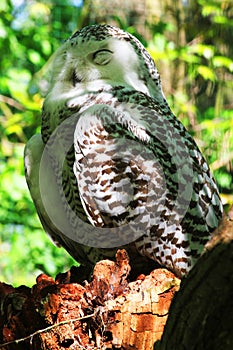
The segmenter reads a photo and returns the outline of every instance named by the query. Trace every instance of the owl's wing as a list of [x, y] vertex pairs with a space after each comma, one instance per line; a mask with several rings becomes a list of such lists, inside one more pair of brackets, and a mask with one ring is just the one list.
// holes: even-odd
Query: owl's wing
[[28, 187], [42, 225], [45, 230], [54, 243], [58, 246], [63, 246], [77, 261], [87, 263], [85, 255], [83, 253], [82, 249], [77, 249], [76, 243], [64, 234], [70, 226], [70, 223], [67, 219], [65, 210], [60, 195], [60, 193], [55, 174], [48, 152], [45, 151], [45, 147], [40, 134], [36, 134], [27, 142], [24, 152], [25, 175]]
[[131, 236], [141, 254], [148, 256], [180, 274], [186, 273], [193, 263], [200, 255], [213, 230], [217, 226], [222, 214], [222, 207], [217, 188], [208, 166], [194, 141], [184, 127], [169, 110], [166, 114], [147, 97], [147, 105], [134, 104], [123, 102], [113, 107], [108, 105], [95, 105], [82, 112], [76, 125], [74, 136], [75, 160], [73, 169], [76, 178], [82, 205], [90, 222], [97, 227], [116, 227], [125, 235]]
[[181, 123], [174, 116], [169, 109], [166, 113], [153, 103], [152, 99], [146, 96], [147, 104], [123, 102], [113, 107], [106, 105], [95, 105], [82, 112], [76, 126], [74, 137], [75, 156], [74, 171], [77, 180], [81, 201], [89, 220], [94, 226], [105, 227], [113, 227], [135, 222], [135, 227], [142, 225], [144, 233], [149, 226], [159, 227], [164, 233], [178, 228], [182, 231], [180, 224], [182, 219], [187, 231], [189, 230], [188, 225], [198, 227], [197, 232], [208, 232], [216, 226], [221, 215], [221, 203], [216, 185], [209, 170], [208, 166], [192, 138]]
[[[140, 229], [143, 232], [160, 221], [164, 221], [166, 217], [160, 218], [166, 208], [168, 218], [174, 214], [169, 208], [167, 201], [173, 189], [174, 199], [177, 192], [175, 184], [176, 178], [175, 169], [177, 165], [170, 155], [172, 146], [175, 141], [163, 135], [163, 141], [157, 139], [156, 134], [149, 127], [149, 122], [144, 117], [144, 111], [131, 107], [128, 103], [119, 109], [104, 105], [97, 105], [89, 108], [81, 114], [76, 126], [74, 137], [75, 155], [74, 172], [77, 180], [81, 201], [89, 220], [94, 226], [105, 227], [113, 227], [125, 225], [135, 222], [135, 230], [141, 225]], [[168, 176], [169, 168], [174, 175], [174, 184]], [[158, 119], [158, 112], [149, 110], [153, 117]], [[170, 197], [170, 207], [173, 201]]]

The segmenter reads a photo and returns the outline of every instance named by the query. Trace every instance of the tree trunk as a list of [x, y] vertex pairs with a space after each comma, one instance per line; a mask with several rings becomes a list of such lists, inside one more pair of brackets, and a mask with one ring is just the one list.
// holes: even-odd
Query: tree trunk
[[232, 210], [232, 218], [224, 218], [223, 222], [217, 230], [216, 235], [208, 245], [208, 251], [201, 258], [196, 265], [191, 271], [186, 279], [182, 281], [180, 289], [173, 301], [170, 309], [167, 323], [161, 341], [156, 343], [154, 349], [159, 350], [165, 350], [170, 349], [181, 350], [185, 349], [194, 350], [232, 350], [233, 348], [233, 207]]

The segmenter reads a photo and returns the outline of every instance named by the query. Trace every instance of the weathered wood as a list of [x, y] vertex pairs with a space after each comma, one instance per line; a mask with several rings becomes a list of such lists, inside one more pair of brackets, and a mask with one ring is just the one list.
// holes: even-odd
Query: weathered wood
[[[0, 348], [5, 349], [34, 349], [38, 350], [43, 349], [57, 350], [64, 349], [153, 349], [153, 343], [161, 337], [167, 317], [170, 304], [175, 293], [179, 288], [179, 280], [171, 273], [164, 269], [157, 269], [147, 276], [142, 275], [134, 282], [128, 283], [127, 278], [131, 269], [126, 252], [122, 250], [116, 254], [116, 262], [105, 260], [96, 264], [91, 282], [83, 285], [69, 282], [75, 279], [78, 269], [72, 270], [65, 274], [59, 275], [56, 281], [45, 275], [40, 275], [37, 279], [37, 283], [30, 289], [26, 287], [14, 288], [3, 283], [0, 286], [0, 290], [2, 310], [2, 320], [0, 325], [1, 337], [1, 343], [10, 343]], [[15, 339], [24, 338], [16, 344]]]
[[164, 269], [156, 269], [147, 276], [141, 274], [136, 281], [128, 283], [128, 277], [130, 269], [127, 253], [123, 250], [119, 250], [116, 256], [116, 262], [105, 260], [96, 264], [91, 282], [79, 284], [86, 272], [79, 268], [72, 268], [67, 273], [59, 274], [55, 280], [43, 274], [38, 277], [36, 283], [31, 289], [24, 286], [16, 288], [0, 282], [0, 349], [9, 350], [47, 349], [51, 350], [80, 349], [117, 349], [152, 350], [155, 344], [155, 350], [183, 349], [214, 350], [233, 350], [233, 223], [232, 219], [225, 217], [213, 238], [207, 246], [206, 251], [189, 274], [187, 278], [183, 279], [179, 290], [179, 280], [170, 272]]

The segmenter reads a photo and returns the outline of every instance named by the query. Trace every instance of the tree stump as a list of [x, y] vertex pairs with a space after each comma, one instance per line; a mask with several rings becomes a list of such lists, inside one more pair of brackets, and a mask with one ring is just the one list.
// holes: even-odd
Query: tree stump
[[157, 269], [147, 276], [141, 275], [136, 281], [128, 283], [127, 279], [130, 269], [127, 253], [123, 250], [118, 250], [116, 257], [116, 262], [104, 260], [96, 264], [91, 282], [83, 285], [76, 283], [70, 283], [79, 269], [71, 269], [68, 273], [59, 275], [55, 281], [46, 275], [40, 275], [37, 279], [37, 283], [30, 289], [26, 287], [14, 288], [3, 283], [0, 286], [2, 316], [0, 327], [2, 336], [0, 349], [48, 349], [52, 350], [73, 349], [153, 349], [153, 345], [156, 340], [160, 339], [167, 319], [169, 307], [174, 294], [179, 288], [179, 280], [170, 272], [165, 269]]
[[130, 269], [127, 253], [123, 250], [117, 251], [116, 262], [104, 260], [96, 264], [91, 282], [76, 283], [82, 279], [83, 272], [80, 268], [74, 267], [66, 273], [58, 275], [55, 280], [43, 274], [38, 277], [35, 285], [31, 288], [23, 286], [16, 288], [0, 282], [0, 349], [8, 350], [47, 349], [51, 350], [80, 349], [99, 349], [170, 350], [196, 349], [201, 350], [229, 350], [233, 349], [233, 273], [233, 221], [225, 217], [212, 240], [208, 245], [205, 253], [182, 283], [173, 274], [165, 269], [156, 269], [147, 276], [143, 275], [138, 276], [137, 280], [129, 283], [127, 279]]

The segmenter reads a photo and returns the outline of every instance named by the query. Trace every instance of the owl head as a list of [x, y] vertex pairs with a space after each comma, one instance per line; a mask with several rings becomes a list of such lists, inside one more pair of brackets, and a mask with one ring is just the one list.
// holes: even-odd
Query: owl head
[[140, 91], [152, 97], [159, 102], [164, 102], [165, 99], [161, 87], [159, 74], [153, 60], [142, 44], [132, 35], [118, 28], [108, 25], [92, 25], [75, 32], [58, 50], [55, 56], [52, 69], [53, 74], [51, 88], [55, 90], [55, 95], [68, 92], [74, 89], [76, 93], [83, 91], [99, 90], [108, 86], [123, 86], [135, 90]]

